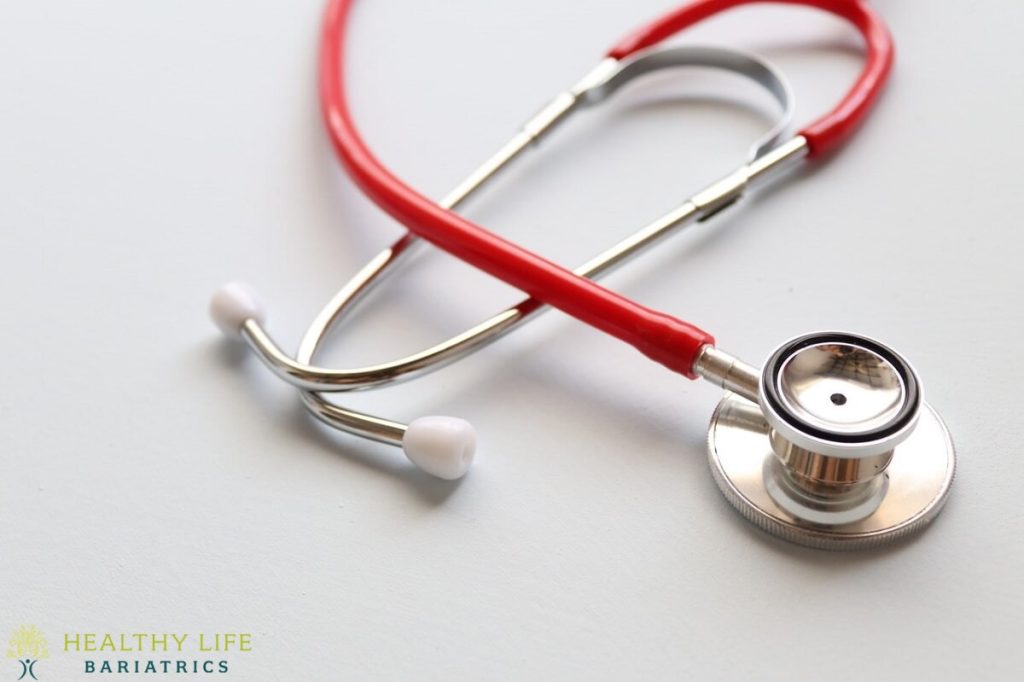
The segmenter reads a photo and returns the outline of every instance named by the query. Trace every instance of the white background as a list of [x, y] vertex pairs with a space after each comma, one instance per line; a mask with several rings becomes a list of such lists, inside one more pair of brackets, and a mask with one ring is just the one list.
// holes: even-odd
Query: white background
[[[1017, 679], [1024, 572], [1020, 398], [1022, 143], [1021, 2], [876, 2], [898, 40], [897, 68], [875, 112], [849, 148], [631, 264], [606, 281], [619, 292], [707, 327], [723, 347], [755, 362], [779, 342], [802, 331], [839, 327], [877, 336], [909, 355], [959, 447], [958, 476], [949, 506], [924, 535], [890, 550], [833, 555], [782, 544], [749, 526], [721, 498], [705, 468], [704, 431], [719, 392], [668, 373], [629, 348], [554, 312], [463, 364], [415, 383], [348, 398], [351, 404], [401, 419], [436, 413], [470, 418], [481, 436], [477, 465], [461, 484], [431, 481], [391, 449], [327, 432], [305, 416], [294, 395], [242, 348], [220, 339], [206, 317], [207, 296], [226, 279], [246, 279], [267, 295], [271, 329], [290, 350], [325, 299], [401, 230], [359, 195], [337, 167], [319, 120], [315, 76], [321, 1], [49, 1], [0, 4], [0, 296], [3, 318], [0, 412], [0, 639], [21, 623], [36, 624], [49, 637], [51, 658], [36, 667], [41, 679], [80, 679], [82, 656], [62, 653], [63, 632], [253, 632], [254, 652], [230, 657], [234, 680], [432, 679]], [[365, 0], [354, 15], [351, 69], [355, 116], [372, 146], [399, 175], [430, 196], [441, 196], [551, 96], [588, 70], [623, 32], [674, 6], [670, 0], [461, 0], [441, 3]], [[662, 212], [740, 161], [771, 110], [753, 89], [732, 77], [681, 73], [637, 85], [566, 128], [467, 210], [471, 218], [573, 266]], [[420, 349], [517, 300], [516, 293], [433, 252], [394, 279], [327, 357], [353, 366]], [[849, 27], [816, 11], [759, 7], [736, 11], [685, 36], [754, 49], [780, 65], [794, 83], [804, 123], [835, 102], [861, 66], [860, 41]], [[17, 662], [0, 659], [0, 680], [17, 677]]]

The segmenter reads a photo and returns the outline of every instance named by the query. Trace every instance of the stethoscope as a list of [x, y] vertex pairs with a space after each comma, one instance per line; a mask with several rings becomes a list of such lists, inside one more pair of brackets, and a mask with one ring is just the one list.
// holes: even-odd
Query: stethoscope
[[[345, 29], [352, 0], [330, 0], [324, 23], [320, 69], [323, 114], [334, 146], [350, 175], [370, 198], [410, 230], [369, 262], [319, 312], [302, 339], [294, 358], [283, 352], [264, 329], [265, 311], [253, 291], [239, 282], [226, 285], [212, 297], [211, 316], [226, 335], [243, 339], [275, 374], [298, 388], [303, 405], [319, 420], [337, 429], [402, 448], [413, 464], [442, 479], [463, 477], [474, 458], [477, 436], [467, 421], [431, 415], [405, 424], [343, 407], [326, 399], [324, 393], [361, 390], [412, 378], [460, 359], [514, 329], [549, 305], [628, 343], [676, 373], [712, 381], [727, 391], [711, 418], [708, 438], [709, 464], [715, 481], [731, 504], [757, 526], [784, 539], [818, 548], [849, 549], [879, 546], [918, 531], [937, 515], [947, 498], [955, 470], [954, 446], [941, 419], [924, 400], [918, 374], [900, 354], [872, 338], [844, 332], [815, 332], [790, 339], [773, 351], [759, 370], [716, 347], [713, 337], [695, 326], [615, 294], [591, 281], [687, 224], [705, 220], [737, 201], [748, 190], [811, 158], [840, 147], [867, 114], [891, 70], [893, 51], [888, 29], [864, 0], [772, 0], [815, 7], [842, 17], [857, 27], [867, 43], [867, 61], [853, 87], [837, 107], [790, 138], [788, 132], [793, 106], [789, 85], [775, 68], [756, 56], [718, 47], [657, 47], [658, 42], [727, 8], [764, 0], [697, 0], [626, 36], [590, 73], [532, 117], [512, 139], [441, 201], [435, 203], [406, 186], [376, 159], [360, 137], [347, 106], [343, 64]], [[623, 85], [650, 72], [679, 67], [706, 67], [738, 73], [764, 88], [781, 107], [774, 127], [754, 145], [747, 163], [572, 272], [487, 231], [452, 212], [512, 161], [575, 111], [605, 101]], [[409, 254], [422, 238], [527, 293], [529, 297], [458, 335], [418, 353], [387, 363], [354, 369], [327, 369], [313, 365], [327, 335], [381, 278]]]

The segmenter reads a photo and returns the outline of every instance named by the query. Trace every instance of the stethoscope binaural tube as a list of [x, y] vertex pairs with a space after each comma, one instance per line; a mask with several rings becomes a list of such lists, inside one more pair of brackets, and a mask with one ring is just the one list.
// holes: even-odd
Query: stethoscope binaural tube
[[[415, 463], [424, 466], [424, 459], [416, 456], [414, 443], [430, 440], [449, 453], [447, 458], [436, 454], [424, 468], [445, 478], [463, 474], [468, 464], [465, 454], [475, 435], [465, 421], [447, 417], [420, 418], [408, 425], [343, 407], [324, 398], [319, 392], [362, 390], [409, 379], [438, 369], [496, 340], [547, 307], [541, 302], [530, 297], [440, 344], [398, 360], [355, 369], [324, 368], [313, 365], [316, 353], [330, 331], [391, 270], [414, 251], [419, 238], [410, 232], [369, 261], [328, 303], [313, 320], [293, 358], [278, 347], [264, 327], [262, 306], [251, 288], [237, 283], [224, 286], [214, 297], [210, 311], [228, 336], [240, 335], [278, 377], [298, 387], [304, 404], [316, 418], [335, 428], [373, 440], [402, 447]], [[559, 118], [548, 116], [549, 106], [525, 123], [514, 137], [439, 202], [442, 206], [453, 209], [482, 189], [503, 168], [541, 140], [572, 112], [600, 104], [629, 82], [658, 70], [694, 67], [712, 68], [741, 75], [763, 87], [778, 103], [781, 111], [771, 129], [753, 145], [737, 191], [766, 181], [802, 153], [802, 145], [780, 145], [789, 136], [794, 107], [793, 95], [782, 74], [761, 59], [732, 49], [701, 46], [680, 46], [646, 50], [620, 61], [607, 62], [554, 101], [572, 98], [573, 107], [559, 106]], [[690, 223], [712, 216], [723, 207], [704, 190], [574, 270], [581, 276], [598, 277]], [[440, 465], [437, 460], [453, 462], [459, 466]]]

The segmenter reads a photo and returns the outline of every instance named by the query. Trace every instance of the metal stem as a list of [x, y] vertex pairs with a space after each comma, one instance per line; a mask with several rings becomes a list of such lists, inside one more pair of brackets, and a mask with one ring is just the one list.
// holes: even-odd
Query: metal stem
[[710, 381], [723, 389], [740, 395], [754, 403], [758, 403], [758, 389], [760, 378], [760, 373], [758, 369], [711, 345], [705, 345], [698, 356], [694, 364], [694, 372], [699, 376]]

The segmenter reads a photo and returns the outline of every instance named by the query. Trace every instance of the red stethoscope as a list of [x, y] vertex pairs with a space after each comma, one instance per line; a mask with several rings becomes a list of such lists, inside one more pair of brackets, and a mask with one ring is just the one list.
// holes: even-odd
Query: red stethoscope
[[[765, 0], [696, 0], [627, 35], [580, 82], [555, 98], [490, 159], [439, 203], [417, 193], [381, 164], [359, 134], [348, 106], [345, 72], [346, 31], [353, 0], [330, 0], [324, 21], [320, 63], [322, 113], [333, 145], [347, 172], [364, 193], [410, 231], [363, 268], [318, 314], [293, 357], [282, 351], [265, 331], [263, 310], [251, 288], [232, 283], [215, 293], [210, 312], [225, 333], [242, 338], [276, 374], [298, 387], [304, 403], [323, 423], [402, 448], [415, 464], [440, 478], [459, 479], [467, 470], [475, 452], [476, 434], [464, 420], [430, 416], [405, 424], [345, 408], [327, 400], [324, 394], [379, 386], [440, 367], [494, 340], [548, 305], [632, 345], [652, 359], [687, 378], [708, 378], [727, 390], [709, 426], [709, 460], [713, 477], [729, 501], [759, 527], [786, 539], [816, 547], [845, 549], [880, 545], [918, 530], [934, 518], [946, 500], [956, 466], [952, 443], [941, 420], [924, 401], [918, 375], [902, 356], [874, 339], [845, 332], [820, 332], [798, 336], [777, 347], [759, 370], [718, 349], [712, 336], [690, 323], [643, 306], [595, 283], [593, 278], [687, 223], [706, 219], [733, 203], [744, 191], [804, 160], [827, 154], [847, 141], [870, 111], [892, 68], [893, 48], [889, 31], [875, 11], [863, 0], [768, 0], [776, 3], [817, 8], [843, 18], [858, 29], [866, 45], [866, 62], [854, 85], [835, 108], [794, 135], [788, 135], [789, 87], [774, 67], [755, 56], [720, 47], [662, 46], [662, 41], [721, 11]], [[784, 110], [778, 124], [756, 146], [745, 164], [693, 196], [677, 208], [575, 270], [566, 269], [465, 219], [453, 210], [497, 172], [574, 111], [607, 99], [628, 81], [653, 71], [690, 65], [738, 72], [768, 90]], [[528, 298], [456, 337], [401, 360], [358, 369], [327, 369], [313, 364], [324, 337], [387, 270], [406, 255], [419, 237], [526, 293]]]

